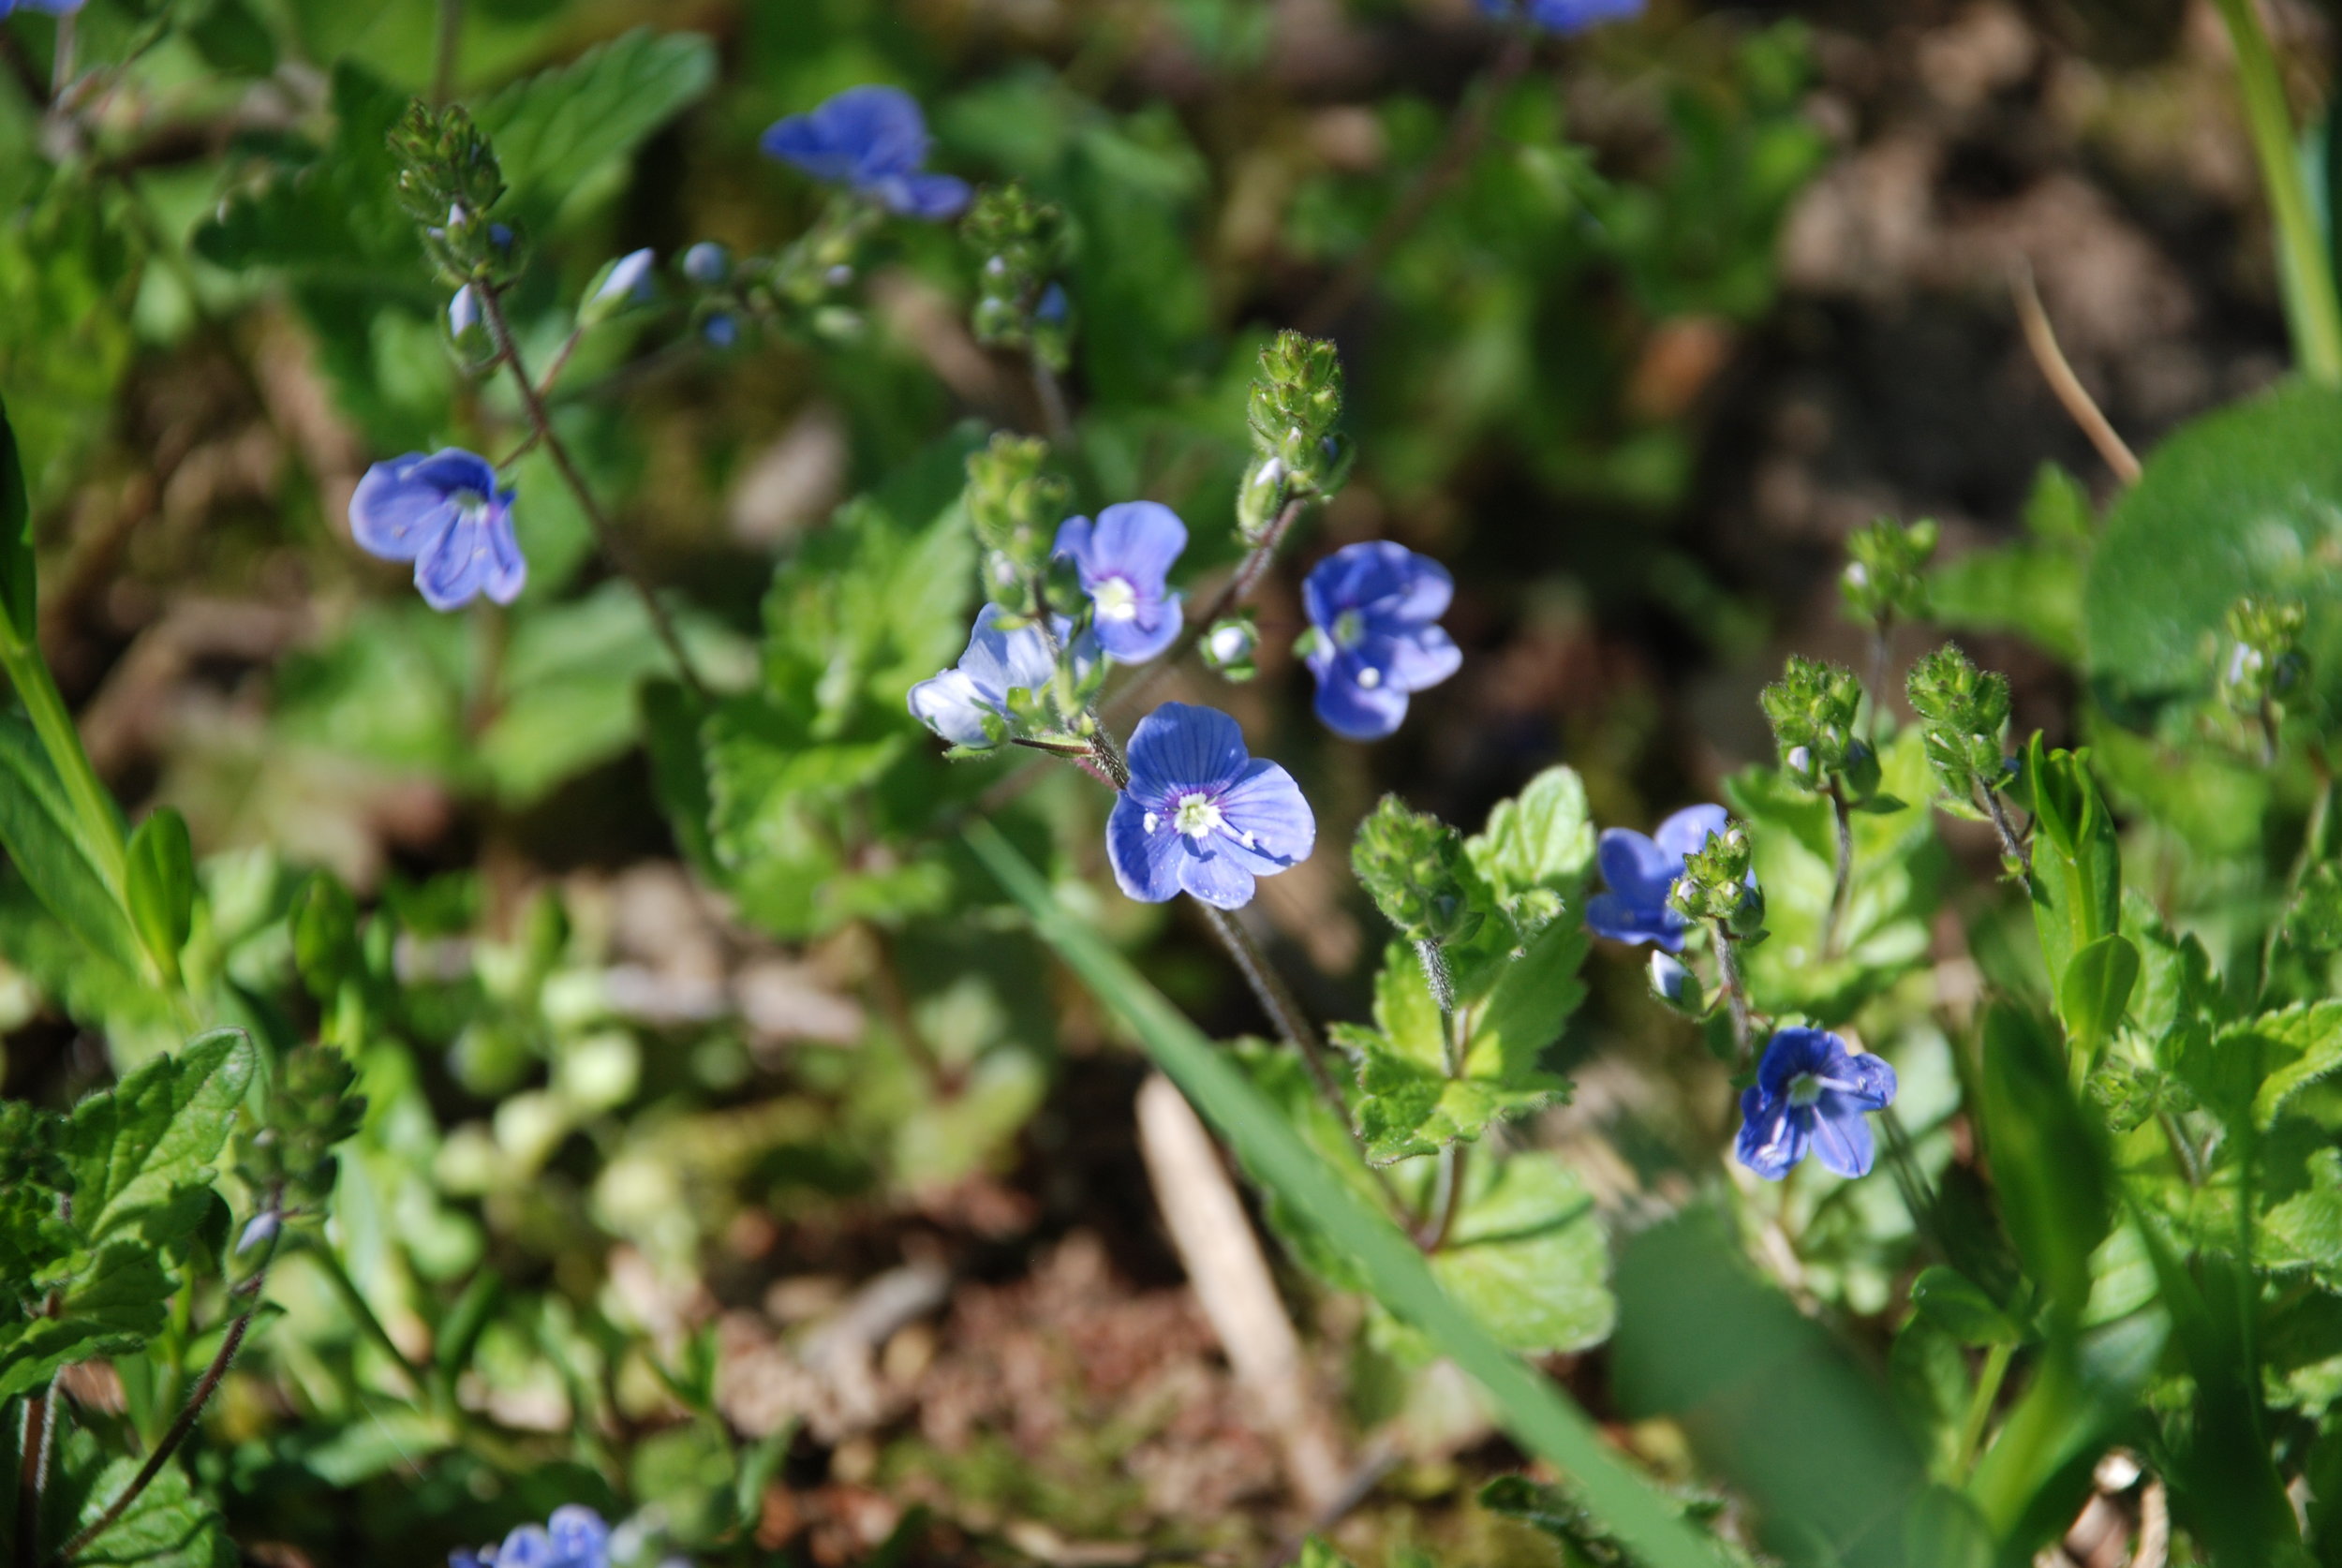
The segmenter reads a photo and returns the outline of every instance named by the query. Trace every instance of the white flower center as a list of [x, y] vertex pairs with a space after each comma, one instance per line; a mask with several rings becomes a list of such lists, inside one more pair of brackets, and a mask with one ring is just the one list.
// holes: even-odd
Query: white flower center
[[1370, 665], [1361, 667], [1356, 677], [1356, 685], [1363, 689], [1371, 690], [1377, 688], [1382, 683], [1383, 676], [1382, 672], [1374, 667]]
[[1174, 825], [1178, 832], [1199, 841], [1212, 831], [1224, 829], [1226, 825], [1223, 815], [1215, 802], [1208, 795], [1200, 791], [1186, 794], [1180, 797], [1175, 809]]
[[450, 501], [464, 522], [477, 522], [488, 511], [490, 504], [489, 497], [475, 490], [467, 487], [457, 489], [450, 495]]
[[1125, 622], [1134, 620], [1138, 613], [1137, 597], [1134, 589], [1126, 579], [1117, 576], [1108, 576], [1098, 583], [1091, 592], [1096, 617], [1101, 621]]
[[1788, 1087], [1786, 1098], [1791, 1107], [1807, 1108], [1817, 1103], [1824, 1090], [1824, 1081], [1814, 1073], [1801, 1073], [1792, 1079]]

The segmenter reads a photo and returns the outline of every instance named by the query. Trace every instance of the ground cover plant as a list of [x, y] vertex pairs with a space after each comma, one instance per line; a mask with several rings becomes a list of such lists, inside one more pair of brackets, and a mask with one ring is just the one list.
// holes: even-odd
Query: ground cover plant
[[2271, 1564], [2342, 1561], [2342, 326], [2327, 88], [2336, 22], [2303, 5], [1706, 7], [1660, 0], [799, 0], [663, 7], [578, 0], [0, 0], [0, 1534], [16, 1566], [357, 1562], [532, 1568], [728, 1563]]

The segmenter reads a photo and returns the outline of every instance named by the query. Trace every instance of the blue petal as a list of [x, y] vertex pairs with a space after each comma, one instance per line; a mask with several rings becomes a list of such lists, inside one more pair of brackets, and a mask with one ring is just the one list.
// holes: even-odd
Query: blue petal
[[1177, 640], [1182, 629], [1182, 596], [1175, 594], [1161, 599], [1139, 599], [1134, 618], [1122, 621], [1094, 621], [1092, 629], [1098, 644], [1119, 664], [1139, 664], [1159, 657]]
[[1141, 902], [1164, 902], [1180, 892], [1180, 861], [1187, 857], [1182, 837], [1170, 823], [1159, 817], [1153, 832], [1148, 832], [1146, 821], [1149, 806], [1126, 792], [1118, 799], [1110, 814], [1106, 834], [1109, 861], [1119, 886], [1127, 896]]
[[1826, 1093], [1815, 1108], [1813, 1149], [1825, 1167], [1845, 1177], [1857, 1178], [1869, 1173], [1875, 1161], [1875, 1139], [1860, 1107], [1845, 1097]]
[[1670, 856], [1652, 838], [1632, 830], [1613, 828], [1603, 831], [1597, 841], [1597, 863], [1605, 884], [1623, 901], [1651, 913], [1667, 907], [1668, 892], [1682, 870], [1681, 856]]
[[615, 261], [593, 297], [597, 302], [630, 298], [638, 302], [648, 301], [652, 292], [652, 272], [656, 253], [646, 246], [628, 254]]
[[1273, 762], [1255, 758], [1247, 764], [1232, 787], [1220, 796], [1217, 804], [1226, 824], [1239, 836], [1251, 836], [1249, 844], [1239, 838], [1215, 839], [1215, 852], [1223, 849], [1256, 874], [1272, 874], [1308, 858], [1314, 845], [1314, 817], [1305, 796], [1288, 772]]
[[1588, 900], [1584, 914], [1585, 924], [1595, 935], [1630, 943], [1652, 943], [1671, 954], [1682, 952], [1686, 923], [1671, 910], [1633, 905], [1612, 893], [1597, 894]]
[[348, 510], [352, 537], [361, 548], [382, 559], [409, 561], [435, 543], [454, 520], [454, 510], [444, 488], [415, 479], [415, 472], [427, 461], [422, 453], [412, 453], [370, 466], [353, 493]]
[[1256, 891], [1255, 876], [1234, 851], [1236, 845], [1218, 835], [1199, 846], [1178, 835], [1174, 836], [1181, 850], [1177, 865], [1182, 888], [1199, 900], [1217, 909], [1235, 910], [1249, 903]]
[[496, 1554], [496, 1568], [550, 1568], [555, 1560], [553, 1543], [547, 1531], [541, 1524], [523, 1524], [510, 1531]]
[[1680, 810], [1667, 818], [1655, 831], [1653, 837], [1659, 848], [1673, 859], [1676, 872], [1681, 873], [1683, 861], [1687, 856], [1703, 849], [1711, 836], [1723, 836], [1729, 819], [1724, 807], [1713, 805], [1697, 805]]
[[1742, 1101], [1743, 1125], [1736, 1141], [1736, 1157], [1748, 1168], [1765, 1179], [1779, 1180], [1805, 1156], [1811, 1141], [1813, 1115], [1795, 1111], [1784, 1097], [1765, 1095], [1756, 1085], [1744, 1089]]
[[956, 215], [968, 206], [973, 194], [968, 182], [952, 175], [920, 172], [882, 176], [867, 187], [886, 208], [901, 215], [930, 222], [944, 221]]
[[763, 152], [793, 164], [819, 179], [868, 190], [892, 177], [912, 173], [925, 161], [927, 141], [923, 117], [915, 101], [897, 88], [865, 84], [840, 92], [810, 112], [789, 117], [769, 127], [760, 141]]
[[1644, 8], [1643, 0], [1529, 0], [1529, 17], [1537, 25], [1563, 35], [1578, 34], [1606, 22], [1638, 16]]
[[577, 1504], [566, 1504], [556, 1509], [547, 1520], [547, 1530], [558, 1561], [566, 1568], [600, 1568], [605, 1560], [611, 1531], [600, 1516], [591, 1508]]
[[1846, 1050], [1839, 1038], [1824, 1030], [1799, 1027], [1778, 1029], [1768, 1043], [1758, 1068], [1756, 1083], [1770, 1098], [1785, 1096], [1791, 1080], [1800, 1075], [1834, 1076], [1834, 1071], [1846, 1058]]
[[499, 502], [482, 509], [458, 510], [453, 522], [416, 556], [415, 583], [426, 602], [441, 612], [457, 608], [483, 591], [497, 603], [510, 603], [526, 583], [526, 568], [511, 529], [508, 508]]
[[1394, 732], [1408, 715], [1408, 694], [1387, 684], [1371, 688], [1358, 685], [1358, 660], [1353, 656], [1338, 656], [1323, 663], [1312, 657], [1309, 666], [1319, 680], [1319, 693], [1316, 697], [1316, 716], [1326, 728], [1347, 740], [1379, 740]]
[[984, 715], [999, 710], [985, 699], [971, 678], [961, 670], [952, 669], [913, 686], [908, 694], [909, 710], [933, 732], [954, 744], [979, 748], [988, 744]]
[[413, 463], [407, 475], [411, 481], [435, 488], [448, 496], [468, 491], [485, 498], [497, 493], [496, 469], [485, 458], [464, 449], [447, 448]]
[[1188, 529], [1174, 511], [1157, 502], [1138, 501], [1109, 506], [1100, 512], [1084, 566], [1088, 571], [1120, 574], [1144, 592], [1161, 595], [1169, 571], [1188, 543]]
[[1077, 515], [1066, 518], [1060, 524], [1052, 544], [1052, 555], [1071, 559], [1085, 575], [1098, 570], [1092, 566], [1094, 527], [1089, 517]]
[[1867, 1053], [1850, 1053], [1842, 1060], [1833, 1062], [1827, 1072], [1830, 1095], [1868, 1111], [1882, 1110], [1891, 1103], [1899, 1087], [1894, 1069], [1879, 1057]]
[[999, 709], [1011, 689], [1040, 690], [1055, 677], [1056, 666], [1047, 638], [1037, 626], [1028, 625], [1009, 629], [999, 625], [1009, 614], [997, 604], [987, 603], [980, 613], [957, 668], [972, 680], [986, 703]]
[[1172, 702], [1161, 704], [1134, 729], [1126, 752], [1131, 777], [1128, 795], [1154, 801], [1171, 791], [1225, 786], [1238, 780], [1251, 760], [1237, 721], [1219, 710]]
[[1461, 652], [1444, 630], [1436, 627], [1421, 627], [1401, 637], [1389, 639], [1384, 651], [1368, 652], [1381, 667], [1387, 684], [1408, 693], [1419, 692], [1446, 679], [1457, 672], [1461, 662]]

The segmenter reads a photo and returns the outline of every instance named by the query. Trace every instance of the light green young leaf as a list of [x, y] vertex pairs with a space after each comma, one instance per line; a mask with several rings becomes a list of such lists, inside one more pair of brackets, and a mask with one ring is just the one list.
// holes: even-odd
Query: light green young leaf
[[588, 52], [572, 62], [548, 68], [506, 88], [479, 107], [477, 122], [491, 138], [514, 200], [548, 216], [606, 164], [630, 155], [665, 123], [705, 95], [716, 77], [716, 53], [711, 41], [698, 35], [636, 29]]
[[1439, 1012], [1430, 998], [1416, 954], [1407, 944], [1392, 943], [1376, 984], [1376, 1030], [1343, 1025], [1334, 1030], [1335, 1043], [1357, 1055], [1362, 1098], [1356, 1111], [1370, 1158], [1378, 1164], [1435, 1152], [1449, 1143], [1476, 1141], [1494, 1121], [1531, 1113], [1567, 1096], [1568, 1080], [1539, 1071], [1535, 1062], [1586, 994], [1578, 975], [1589, 944], [1584, 928], [1573, 922], [1555, 922], [1537, 936], [1524, 954], [1506, 968], [1484, 1000], [1460, 1010], [1458, 1027], [1463, 1030], [1461, 1072], [1450, 1076]]
[[0, 1323], [0, 1402], [43, 1387], [60, 1368], [96, 1357], [136, 1352], [163, 1328], [167, 1302], [174, 1287], [150, 1246], [120, 1239], [101, 1247], [64, 1286], [55, 1314]]
[[2140, 951], [2127, 937], [2111, 932], [2080, 948], [2068, 963], [2057, 990], [2057, 1010], [2075, 1049], [2093, 1052], [2119, 1025], [2141, 972]]
[[141, 949], [121, 895], [101, 869], [105, 863], [87, 836], [32, 727], [12, 716], [0, 716], [0, 841], [45, 908], [92, 950], [131, 976], [144, 972]]
[[2216, 1039], [2215, 1050], [2257, 1048], [2262, 1076], [2251, 1101], [2255, 1124], [2264, 1130], [2273, 1124], [2291, 1096], [2309, 1084], [2342, 1068], [2342, 999], [2295, 1005], [2222, 1031]]
[[174, 807], [161, 806], [151, 813], [131, 836], [127, 848], [127, 903], [135, 926], [150, 955], [167, 975], [177, 975], [180, 953], [191, 931], [195, 880], [192, 844], [185, 819]]
[[256, 1052], [242, 1030], [219, 1030], [198, 1038], [177, 1056], [157, 1057], [132, 1072], [111, 1090], [92, 1096], [75, 1108], [66, 1133], [65, 1151], [74, 1177], [74, 1224], [95, 1245], [120, 1232], [145, 1209], [170, 1200], [175, 1189], [203, 1176], [220, 1151], [255, 1072]]
[[2037, 732], [2025, 751], [2025, 770], [2036, 811], [2030, 889], [2036, 926], [2049, 975], [2062, 978], [2079, 951], [2119, 928], [2121, 882], [2119, 851], [2112, 816], [2090, 772], [2085, 755], [2047, 748]]
[[1466, 841], [1471, 860], [1509, 909], [1534, 890], [1543, 890], [1574, 907], [1579, 900], [1593, 865], [1595, 837], [1582, 781], [1574, 769], [1557, 765], [1539, 774], [1515, 797], [1499, 803], [1490, 812], [1483, 831]]

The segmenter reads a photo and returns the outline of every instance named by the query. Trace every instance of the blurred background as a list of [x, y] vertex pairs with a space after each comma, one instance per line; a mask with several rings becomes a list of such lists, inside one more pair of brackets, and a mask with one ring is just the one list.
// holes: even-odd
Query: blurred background
[[[2274, 255], [2218, 17], [2203, 0], [1905, 0], [1711, 7], [1677, 0], [1514, 60], [1467, 0], [466, 0], [451, 44], [427, 0], [220, 0], [151, 47], [140, 0], [94, 0], [77, 22], [86, 58], [144, 52], [72, 115], [47, 112], [55, 28], [25, 13], [0, 27], [0, 372], [34, 487], [43, 641], [98, 767], [126, 803], [170, 802], [192, 823], [223, 963], [281, 975], [287, 903], [313, 867], [397, 917], [408, 998], [367, 1076], [375, 1109], [337, 1221], [396, 1335], [490, 1260], [506, 1294], [467, 1396], [513, 1431], [580, 1434], [582, 1458], [530, 1484], [545, 1506], [619, 1472], [691, 1534], [738, 1442], [772, 1445], [750, 1533], [824, 1563], [862, 1561], [912, 1508], [1049, 1561], [1135, 1561], [1134, 1541], [1258, 1559], [1299, 1516], [1157, 1222], [1131, 1118], [1141, 1064], [999, 924], [926, 918], [952, 898], [824, 902], [840, 865], [799, 846], [728, 886], [672, 825], [637, 690], [662, 656], [540, 452], [515, 468], [530, 584], [511, 612], [437, 615], [348, 540], [347, 498], [368, 463], [452, 441], [500, 455], [520, 434], [509, 399], [460, 373], [378, 136], [434, 80], [497, 131], [533, 252], [513, 306], [541, 362], [601, 262], [638, 247], [778, 249], [816, 219], [822, 192], [755, 148], [764, 126], [859, 81], [902, 84], [926, 107], [938, 170], [1025, 185], [1073, 220], [1070, 475], [1082, 508], [1148, 496], [1187, 519], [1191, 584], [1231, 562], [1245, 387], [1268, 334], [1297, 325], [1340, 345], [1357, 466], [1266, 587], [1262, 676], [1235, 689], [1191, 672], [1164, 691], [1228, 705], [1317, 805], [1321, 854], [1262, 888], [1262, 927], [1321, 1017], [1362, 1017], [1379, 934], [1338, 849], [1385, 790], [1465, 826], [1555, 761], [1580, 770], [1597, 822], [1645, 828], [1771, 748], [1754, 696], [1789, 651], [1869, 664], [1837, 590], [1845, 536], [1880, 516], [1942, 524], [1934, 617], [2016, 686], [2017, 730], [2086, 739], [2072, 498], [2114, 481], [2052, 392], [2016, 303], [2033, 288], [2068, 361], [2131, 445], [2276, 379], [2288, 363]], [[561, 423], [708, 668], [736, 686], [771, 668], [774, 625], [822, 614], [822, 543], [849, 502], [925, 523], [985, 430], [1042, 425], [1027, 368], [971, 335], [973, 262], [948, 228], [890, 227], [840, 316], [719, 349], [656, 314], [588, 334], [556, 397]], [[279, 1382], [226, 1409], [225, 1483], [286, 1550], [409, 1562], [486, 1517], [461, 1467], [422, 1465], [415, 1436], [334, 1412], [309, 1358], [361, 1354], [294, 1260]], [[1367, 1561], [1404, 1538], [1540, 1561], [1532, 1534], [1463, 1504], [1511, 1456], [1452, 1384], [1379, 1356], [1347, 1299], [1295, 1286], [1312, 1364], [1380, 1480], [1344, 1536]], [[1521, 1135], [1580, 1152], [1606, 1212], [1682, 1183], [1727, 1129], [1720, 1070], [1647, 998], [1639, 964], [1608, 951], [1555, 1059], [1579, 1095]], [[1371, 749], [1319, 730], [1289, 644], [1301, 570], [1339, 544], [1380, 536], [1448, 564], [1464, 669]], [[80, 983], [15, 882], [0, 889], [0, 1002], [7, 1095], [61, 1100], [154, 1045], [166, 1021]], [[1196, 926], [1100, 895], [1096, 916], [1217, 1036], [1266, 1028]], [[1816, 1296], [1860, 1335], [1886, 1309], [1895, 1221], [1872, 1216], [1809, 1258]], [[2327, 81], [2335, 20], [2302, 0], [2266, 7], [2304, 103]], [[1947, 919], [1908, 1014], [1974, 993], [1979, 959]], [[567, 119], [530, 121], [526, 84], [554, 67], [598, 73]], [[2254, 852], [2216, 791], [2194, 818], [2198, 850]], [[1036, 824], [1088, 811], [1070, 777], [1020, 806]], [[663, 1378], [697, 1354], [711, 1370], [706, 1421]], [[1600, 1353], [1551, 1364], [1602, 1413]], [[1948, 822], [1947, 846], [1990, 883], [1989, 838]], [[789, 836], [745, 802], [740, 833]], [[1905, 629], [1895, 669], [1936, 634]]]

